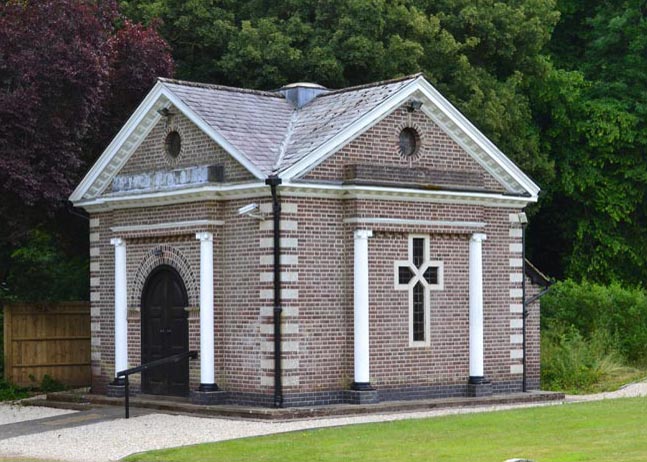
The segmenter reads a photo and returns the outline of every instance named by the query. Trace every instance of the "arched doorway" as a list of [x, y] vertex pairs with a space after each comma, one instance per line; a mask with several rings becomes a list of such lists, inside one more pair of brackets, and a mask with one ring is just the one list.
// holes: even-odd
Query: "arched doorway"
[[[141, 360], [143, 364], [172, 355], [188, 351], [188, 314], [185, 309], [188, 304], [187, 293], [183, 282], [178, 272], [170, 266], [162, 265], [153, 270], [146, 281], [142, 295], [141, 324]], [[188, 358], [182, 361], [158, 367], [142, 373], [142, 392], [147, 394], [185, 396], [189, 394], [189, 375]]]

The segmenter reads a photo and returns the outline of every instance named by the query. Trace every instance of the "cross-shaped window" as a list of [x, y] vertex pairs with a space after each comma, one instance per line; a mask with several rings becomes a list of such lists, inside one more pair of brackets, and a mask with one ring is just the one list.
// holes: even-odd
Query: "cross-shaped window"
[[431, 260], [430, 255], [429, 236], [410, 235], [408, 245], [408, 261], [396, 261], [394, 265], [395, 273], [395, 290], [409, 290], [409, 340], [411, 346], [428, 346], [430, 325], [429, 319], [430, 313], [430, 290], [443, 290], [443, 262]]

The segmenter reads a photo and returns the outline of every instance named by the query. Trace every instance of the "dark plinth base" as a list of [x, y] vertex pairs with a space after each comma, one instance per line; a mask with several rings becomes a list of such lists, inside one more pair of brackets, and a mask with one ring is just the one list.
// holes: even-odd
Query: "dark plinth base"
[[193, 404], [208, 405], [221, 404], [225, 403], [226, 399], [226, 392], [221, 390], [211, 391], [201, 391], [200, 389], [196, 391], [191, 391], [190, 396], [191, 401]]
[[350, 404], [374, 404], [379, 402], [379, 398], [378, 391], [372, 388], [367, 390], [356, 390], [352, 389], [345, 392], [345, 401]]
[[490, 396], [493, 394], [493, 390], [491, 382], [482, 377], [470, 377], [467, 388], [467, 397], [481, 397]]
[[[121, 398], [125, 396], [125, 386], [122, 384], [114, 384], [114, 382], [106, 386], [107, 387], [106, 392], [106, 396], [110, 397], [114, 397]], [[132, 396], [132, 392], [130, 392], [131, 397]]]
[[358, 391], [373, 391], [374, 389], [370, 384], [369, 382], [354, 382], [351, 386], [351, 390]]
[[215, 384], [203, 384], [201, 383], [198, 388], [198, 391], [203, 392], [212, 392], [219, 391], [219, 387]]

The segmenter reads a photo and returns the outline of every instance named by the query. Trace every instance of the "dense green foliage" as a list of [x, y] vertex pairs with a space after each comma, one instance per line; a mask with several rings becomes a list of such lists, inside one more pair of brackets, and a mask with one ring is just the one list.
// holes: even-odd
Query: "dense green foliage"
[[647, 279], [647, 237], [644, 230], [647, 223], [647, 163], [643, 162], [647, 141], [647, 24], [643, 0], [608, 2], [604, 0], [519, 0], [504, 2], [493, 0], [371, 0], [288, 0], [271, 2], [251, 0], [241, 2], [205, 0], [125, 0], [120, 3], [127, 15], [139, 21], [162, 20], [161, 33], [171, 44], [181, 78], [268, 89], [294, 81], [310, 80], [332, 87], [363, 83], [420, 71], [542, 186], [544, 192], [539, 205], [529, 211], [536, 216], [529, 229], [529, 255], [549, 275], [602, 282], [621, 281], [640, 285]]
[[346, 426], [288, 433], [161, 450], [129, 456], [124, 460], [132, 462], [181, 462], [190, 461], [213, 462], [300, 462], [304, 461], [393, 462], [420, 460], [431, 462], [463, 462], [467, 461], [490, 462], [516, 459], [558, 462], [585, 461], [589, 462], [644, 461], [647, 448], [644, 425], [647, 398], [634, 398], [506, 411]]
[[555, 284], [542, 301], [542, 387], [548, 389], [590, 391], [602, 382], [613, 382], [613, 377], [629, 377], [640, 373], [632, 367], [643, 369], [647, 368], [647, 295], [644, 290], [623, 288], [617, 282], [607, 286], [586, 282], [578, 283], [569, 280]]
[[647, 221], [647, 166], [644, 155], [647, 145], [647, 26], [644, 1], [606, 1], [562, 0], [557, 3], [562, 16], [549, 45], [550, 56], [557, 66], [545, 83], [534, 88], [533, 105], [543, 144], [555, 164], [555, 181], [545, 184], [548, 194], [542, 201], [541, 210], [531, 233], [535, 248], [535, 262], [556, 276], [564, 274], [577, 279], [584, 278], [600, 282], [620, 281], [643, 285], [647, 277], [647, 242], [645, 228]]
[[83, 300], [89, 299], [89, 288], [87, 282], [88, 264], [87, 259], [79, 257], [69, 257], [63, 253], [63, 246], [48, 234], [40, 230], [34, 230], [22, 246], [12, 252], [9, 263], [10, 269], [7, 276], [7, 287], [0, 296], [4, 301], [50, 301]]
[[196, 0], [189, 2], [174, 0], [131, 0], [121, 2], [124, 12], [139, 21], [163, 20], [159, 30], [172, 46], [179, 78], [215, 82], [246, 87], [272, 89], [291, 82], [309, 80], [334, 88], [386, 79], [421, 71], [499, 145], [533, 175], [545, 180], [552, 175], [552, 162], [540, 148], [539, 134], [532, 121], [532, 112], [526, 90], [529, 76], [541, 80], [547, 68], [540, 53], [547, 43], [558, 16], [552, 0], [519, 0], [507, 3], [484, 0], [403, 1], [389, 2], [384, 0], [282, 1], [268, 2], [256, 0], [239, 2]]
[[[72, 214], [64, 207], [66, 198], [158, 77], [173, 74], [173, 61], [167, 45], [154, 28], [134, 23], [119, 13], [116, 1], [57, 0], [45, 2], [29, 0], [0, 1], [0, 165], [0, 218], [0, 290], [10, 291], [14, 298], [44, 296], [48, 299], [65, 299], [80, 295], [78, 286], [87, 285], [87, 272], [78, 272], [79, 259], [87, 258], [87, 221]], [[42, 257], [34, 254], [34, 242], [27, 242], [35, 228], [57, 236], [57, 248]], [[51, 284], [52, 277], [42, 267], [47, 258], [60, 267], [54, 275], [64, 277], [60, 287]], [[26, 267], [30, 259], [41, 267], [32, 269]], [[73, 291], [64, 291], [68, 286], [76, 286]], [[37, 290], [28, 290], [32, 283]], [[55, 263], [52, 259], [69, 261]], [[53, 291], [45, 290], [48, 283]], [[24, 266], [12, 267], [13, 263]]]
[[[170, 44], [179, 78], [258, 88], [271, 89], [293, 81], [311, 80], [334, 88], [421, 72], [490, 138], [541, 185], [543, 192], [538, 205], [528, 208], [533, 217], [528, 232], [528, 255], [550, 276], [607, 283], [618, 281], [635, 287], [647, 279], [647, 163], [647, 20], [644, 0], [509, 0], [282, 0], [269, 2], [260, 0], [121, 0], [121, 17], [112, 2], [90, 2], [86, 0], [58, 0], [54, 2], [5, 2], [1, 31], [7, 58], [0, 65], [0, 92], [7, 101], [3, 106], [7, 120], [23, 120], [17, 131], [7, 124], [0, 144], [13, 140], [34, 140], [46, 135], [58, 143], [66, 133], [66, 150], [54, 150], [48, 140], [18, 147], [27, 154], [2, 157], [12, 181], [23, 180], [19, 188], [7, 189], [3, 212], [8, 224], [0, 237], [0, 281], [7, 283], [6, 269], [17, 246], [24, 244], [27, 229], [61, 222], [44, 213], [66, 196], [84, 166], [93, 161], [158, 73], [171, 73], [173, 66], [156, 31]], [[52, 111], [36, 91], [48, 96], [73, 82], [81, 85], [63, 111]], [[53, 232], [75, 242], [88, 230], [77, 222], [68, 233]], [[85, 117], [79, 125], [58, 122], [71, 114]], [[82, 53], [70, 53], [65, 44], [82, 44]], [[59, 25], [46, 19], [62, 14]], [[52, 43], [62, 52], [51, 57]], [[31, 189], [28, 179], [35, 178], [39, 186]], [[17, 90], [32, 92], [26, 101]], [[64, 258], [75, 255], [68, 244]], [[78, 82], [80, 75], [98, 75]], [[92, 66], [82, 64], [95, 55]], [[53, 128], [48, 132], [35, 129], [46, 126]], [[18, 152], [8, 144], [6, 153]], [[41, 31], [30, 40], [32, 29]], [[26, 29], [23, 24], [42, 24]]]

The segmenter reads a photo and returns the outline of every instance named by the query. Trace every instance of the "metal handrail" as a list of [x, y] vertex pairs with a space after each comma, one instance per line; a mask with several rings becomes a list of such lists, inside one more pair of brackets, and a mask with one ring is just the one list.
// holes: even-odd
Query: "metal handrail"
[[117, 372], [116, 376], [117, 378], [124, 377], [125, 381], [125, 418], [129, 419], [129, 376], [138, 373], [167, 364], [176, 363], [187, 358], [192, 359], [196, 359], [198, 354], [197, 351], [189, 351], [177, 354], [156, 360], [131, 368]]

